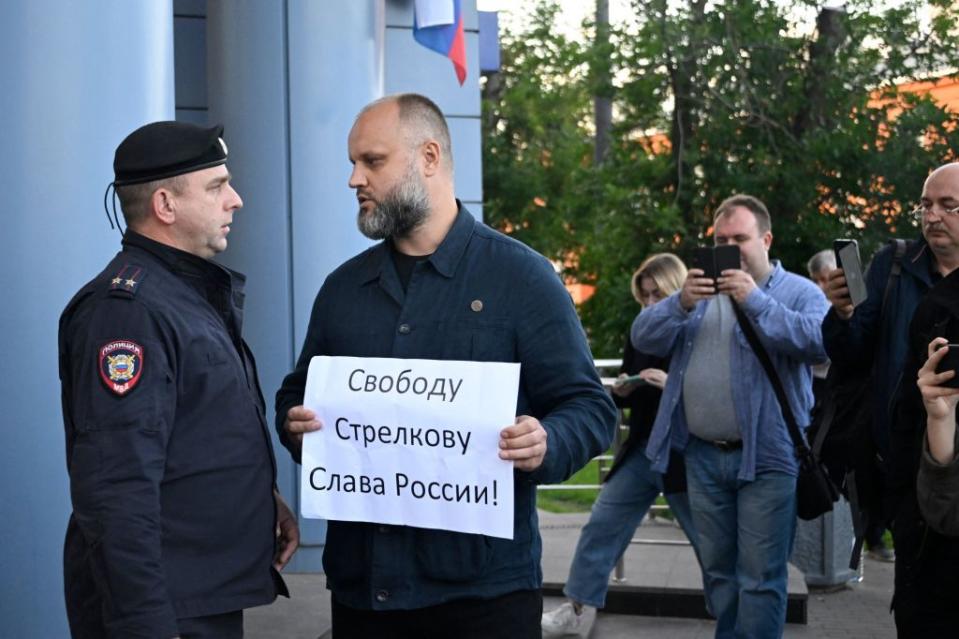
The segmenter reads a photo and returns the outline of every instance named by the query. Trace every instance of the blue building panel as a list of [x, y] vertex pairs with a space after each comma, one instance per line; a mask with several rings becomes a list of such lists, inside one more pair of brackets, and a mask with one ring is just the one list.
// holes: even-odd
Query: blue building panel
[[478, 117], [454, 117], [447, 120], [450, 130], [455, 172], [454, 177], [456, 193], [461, 200], [478, 202], [482, 202], [482, 174], [481, 163], [482, 155], [481, 122]]
[[58, 317], [74, 292], [103, 268], [120, 247], [120, 233], [110, 229], [102, 209], [104, 189], [111, 180], [114, 148], [131, 130], [149, 121], [174, 117], [172, 6], [170, 1], [134, 2], [65, 3], [57, 0], [0, 3], [0, 104], [0, 165], [4, 187], [4, 229], [0, 237], [0, 287], [6, 299], [0, 307], [0, 330], [5, 338], [0, 368], [0, 402], [4, 407], [4, 428], [0, 429], [0, 572], [0, 636], [53, 639], [69, 636], [64, 607], [62, 571], [63, 539], [71, 507], [64, 448], [57, 346]]
[[479, 12], [479, 61], [481, 73], [499, 72], [501, 66], [500, 55], [498, 12], [485, 12]]
[[207, 0], [173, 0], [174, 16], [187, 16], [204, 17], [207, 13]]
[[201, 17], [174, 17], [174, 53], [176, 104], [177, 108], [202, 109], [207, 108], [206, 43], [206, 19]]
[[209, 117], [207, 109], [188, 109], [176, 108], [175, 115], [177, 121], [185, 122], [195, 124], [199, 126], [208, 126], [209, 121]]
[[481, 202], [463, 201], [463, 203], [475, 218], [479, 220], [485, 221], [483, 210], [483, 205]]

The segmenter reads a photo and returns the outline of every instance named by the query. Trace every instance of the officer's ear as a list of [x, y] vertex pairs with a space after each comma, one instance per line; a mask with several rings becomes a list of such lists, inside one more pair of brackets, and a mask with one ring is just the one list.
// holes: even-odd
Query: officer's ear
[[151, 212], [158, 221], [165, 225], [171, 225], [175, 222], [176, 216], [176, 205], [175, 194], [171, 189], [161, 186], [152, 193], [150, 204]]

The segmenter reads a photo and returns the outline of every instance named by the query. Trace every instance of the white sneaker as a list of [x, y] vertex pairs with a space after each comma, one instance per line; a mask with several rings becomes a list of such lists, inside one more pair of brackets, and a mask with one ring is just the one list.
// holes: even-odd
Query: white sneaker
[[579, 637], [584, 639], [588, 636], [596, 617], [596, 608], [588, 605], [583, 605], [581, 614], [576, 614], [572, 603], [568, 602], [549, 612], [543, 613], [541, 620], [543, 639], [554, 639], [562, 637]]

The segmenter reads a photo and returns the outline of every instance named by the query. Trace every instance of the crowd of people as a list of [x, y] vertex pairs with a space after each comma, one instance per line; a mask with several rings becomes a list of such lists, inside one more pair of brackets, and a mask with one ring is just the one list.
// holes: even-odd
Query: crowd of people
[[[600, 382], [576, 309], [546, 258], [477, 221], [455, 196], [450, 135], [441, 111], [427, 97], [406, 93], [374, 101], [358, 114], [347, 141], [359, 231], [378, 242], [329, 274], [318, 293], [298, 360], [276, 394], [275, 430], [294, 461], [300, 461], [303, 435], [325, 426], [303, 403], [308, 366], [315, 355], [520, 363], [516, 420], [499, 430], [499, 458], [514, 465], [512, 539], [372, 522], [330, 521], [323, 558], [336, 639], [390, 637], [524, 638], [585, 634], [605, 600], [610, 572], [646, 512], [661, 492], [687, 535], [702, 569], [706, 609], [716, 618], [715, 637], [779, 638], [785, 621], [787, 566], [795, 533], [797, 457], [784, 413], [806, 428], [814, 405], [813, 383], [829, 368], [871, 375], [871, 430], [884, 507], [869, 523], [869, 545], [880, 549], [883, 529], [891, 525], [896, 550], [895, 622], [900, 637], [952, 637], [959, 622], [959, 465], [956, 459], [959, 337], [959, 164], [946, 164], [928, 175], [917, 210], [921, 237], [881, 249], [866, 272], [866, 301], [853, 306], [845, 273], [826, 251], [809, 262], [810, 279], [788, 271], [771, 256], [774, 216], [757, 197], [738, 193], [714, 210], [714, 245], [736, 249], [739, 262], [713, 273], [704, 263], [688, 269], [675, 254], [652, 254], [633, 274], [631, 292], [641, 308], [627, 336], [620, 378], [608, 394]], [[60, 320], [59, 358], [72, 511], [64, 547], [64, 584], [71, 634], [81, 638], [226, 639], [243, 636], [243, 610], [289, 594], [280, 573], [300, 544], [297, 518], [276, 489], [276, 462], [253, 355], [242, 336], [243, 275], [216, 264], [242, 200], [231, 184], [222, 128], [158, 121], [133, 131], [116, 149], [113, 185], [127, 226], [120, 252], [69, 302]], [[630, 430], [579, 539], [561, 607], [543, 614], [536, 485], [563, 481], [610, 445], [617, 422], [616, 406], [628, 409]]]
[[[867, 547], [878, 560], [896, 560], [895, 594], [892, 605], [899, 637], [952, 637], [959, 620], [959, 464], [956, 460], [956, 410], [959, 383], [950, 384], [959, 361], [959, 279], [959, 163], [950, 163], [933, 170], [923, 185], [922, 200], [913, 212], [922, 227], [919, 239], [889, 243], [872, 260], [865, 277], [867, 298], [854, 307], [844, 269], [838, 268], [833, 248], [814, 254], [807, 266], [812, 283], [788, 272], [768, 257], [772, 241], [771, 216], [761, 201], [747, 195], [732, 196], [714, 212], [715, 245], [736, 244], [740, 250], [742, 268], [724, 271], [718, 279], [705, 278], [702, 269], [690, 269], [682, 287], [661, 302], [644, 308], [634, 321], [624, 358], [624, 374], [638, 352], [669, 361], [663, 393], [647, 399], [640, 411], [657, 411], [652, 429], [638, 429], [624, 455], [644, 456], [661, 479], [684, 460], [691, 520], [683, 525], [701, 563], [707, 607], [716, 619], [716, 637], [781, 637], [786, 604], [786, 569], [795, 530], [796, 458], [775, 390], [741, 328], [745, 320], [756, 330], [786, 390], [790, 409], [808, 425], [815, 396], [827, 395], [826, 381], [846, 374], [867, 377], [870, 426], [860, 445], [874, 457], [870, 470], [882, 503], [860, 522]], [[621, 492], [611, 480], [602, 489], [578, 545], [565, 592], [570, 601], [543, 615], [544, 637], [581, 636], [602, 600], [576, 587], [584, 558], [596, 557], [594, 521], [608, 521], [609, 502]], [[882, 539], [887, 526], [894, 530], [895, 552]], [[947, 359], [952, 343], [956, 359]]]

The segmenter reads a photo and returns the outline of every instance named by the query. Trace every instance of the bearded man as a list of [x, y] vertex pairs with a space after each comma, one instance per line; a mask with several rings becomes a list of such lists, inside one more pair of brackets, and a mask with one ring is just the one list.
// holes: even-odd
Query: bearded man
[[308, 364], [315, 355], [433, 359], [521, 363], [516, 422], [502, 425], [498, 456], [514, 464], [514, 533], [512, 539], [402, 526], [330, 520], [323, 561], [331, 596], [334, 637], [381, 637], [541, 638], [541, 545], [535, 503], [536, 483], [560, 483], [609, 446], [616, 418], [615, 408], [597, 376], [583, 330], [569, 296], [548, 261], [528, 247], [479, 223], [455, 197], [450, 137], [445, 119], [436, 105], [423, 95], [404, 94], [383, 98], [362, 109], [349, 135], [349, 157], [354, 167], [348, 184], [357, 192], [359, 231], [381, 242], [347, 261], [326, 278], [314, 304], [307, 335], [294, 371], [287, 376], [276, 396], [277, 428], [282, 442], [299, 461], [303, 433], [324, 427], [313, 412], [302, 406]]

